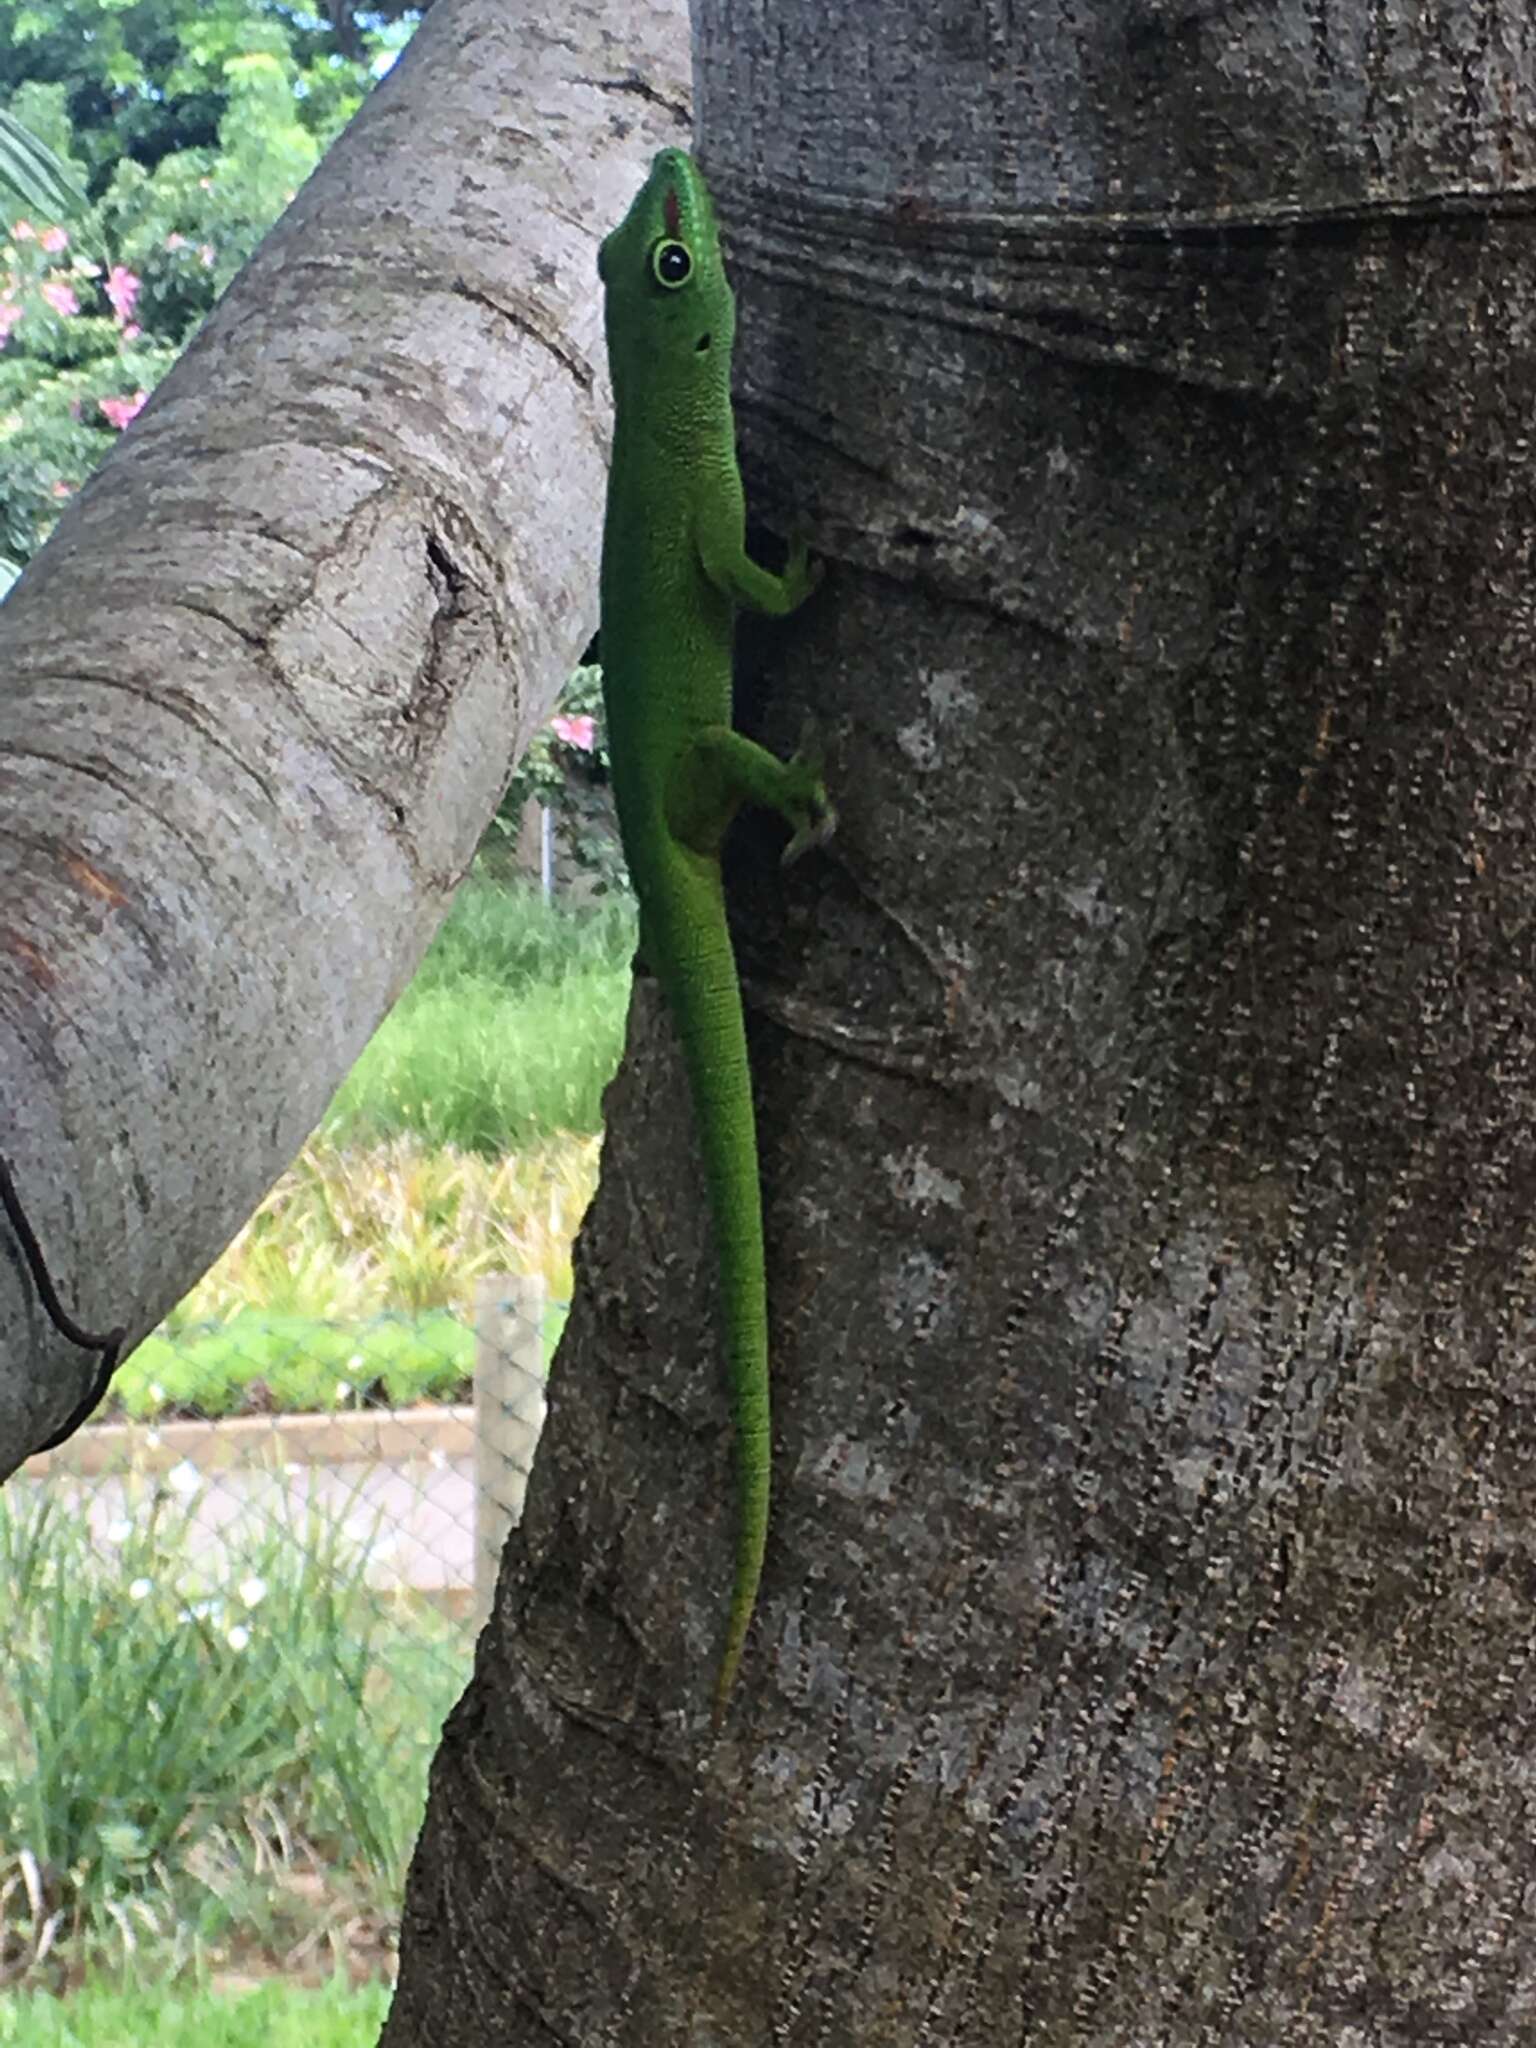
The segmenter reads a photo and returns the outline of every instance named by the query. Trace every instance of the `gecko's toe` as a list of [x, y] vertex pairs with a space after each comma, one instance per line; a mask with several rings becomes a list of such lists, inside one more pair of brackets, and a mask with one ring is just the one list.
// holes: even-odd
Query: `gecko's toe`
[[789, 867], [806, 853], [823, 844], [835, 831], [838, 816], [833, 806], [823, 797], [808, 804], [805, 815], [785, 849], [782, 858], [782, 866]]

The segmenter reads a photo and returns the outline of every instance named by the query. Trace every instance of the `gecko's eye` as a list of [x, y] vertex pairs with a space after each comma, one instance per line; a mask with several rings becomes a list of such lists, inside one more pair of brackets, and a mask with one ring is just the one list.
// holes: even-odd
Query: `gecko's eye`
[[693, 259], [685, 245], [675, 239], [663, 239], [656, 244], [651, 254], [651, 267], [657, 282], [668, 289], [674, 289], [687, 282], [692, 273]]

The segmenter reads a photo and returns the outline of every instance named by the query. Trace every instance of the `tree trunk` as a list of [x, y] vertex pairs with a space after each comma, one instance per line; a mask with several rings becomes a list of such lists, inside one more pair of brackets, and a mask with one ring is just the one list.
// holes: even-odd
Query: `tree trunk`
[[1444, 9], [1276, 0], [1259, 7], [765, 8], [697, 0], [698, 121], [743, 309], [738, 377], [752, 500], [834, 557], [825, 594], [772, 639], [780, 675], [754, 727], [784, 746], [809, 702], [829, 729], [839, 837], [780, 884], [767, 828], [742, 832], [734, 894], [752, 1014], [774, 1312], [776, 1494], [764, 1594], [727, 1728], [711, 1737], [708, 1694], [729, 1593], [733, 1506], [709, 1241], [677, 1048], [651, 988], [641, 985], [544, 1445], [469, 1691], [447, 1728], [411, 1886], [389, 2048], [1082, 2044], [1167, 2048], [1529, 2043], [1536, 2031], [1530, 1795], [1536, 1469], [1532, 627], [1536, 44], [1526, 0]]
[[[603, 9], [566, 8], [557, 33], [516, 18], [496, 0], [446, 0], [304, 190], [0, 612], [0, 1145], [63, 1300], [87, 1330], [143, 1335], [205, 1270], [300, 1144], [429, 940], [514, 762], [591, 632], [606, 432], [596, 393], [602, 355], [593, 245], [644, 164], [649, 137], [633, 78], [665, 79], [685, 65], [675, 0], [633, 0], [619, 34]], [[96, 1366], [45, 1318], [16, 1237], [0, 1223], [0, 1477], [75, 1410]]]

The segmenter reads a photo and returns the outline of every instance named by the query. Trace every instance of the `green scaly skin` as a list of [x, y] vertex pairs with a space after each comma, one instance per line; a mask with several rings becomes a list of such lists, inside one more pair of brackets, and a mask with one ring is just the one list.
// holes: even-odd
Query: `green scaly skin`
[[740, 992], [722, 896], [720, 853], [724, 833], [743, 802], [777, 809], [794, 828], [786, 861], [825, 836], [833, 821], [811, 740], [787, 764], [731, 728], [732, 635], [738, 607], [779, 615], [795, 610], [819, 579], [800, 542], [779, 577], [748, 558], [730, 391], [734, 312], [707, 187], [685, 151], [662, 150], [624, 220], [602, 243], [599, 260], [616, 415], [601, 564], [601, 653], [612, 777], [623, 847], [640, 906], [640, 951], [659, 981], [679, 1033], [691, 1086], [714, 1221], [735, 1431], [739, 1505], [734, 1585], [713, 1705], [718, 1729], [740, 1661], [760, 1582], [769, 1515], [771, 1451], [766, 1299], [757, 1141]]

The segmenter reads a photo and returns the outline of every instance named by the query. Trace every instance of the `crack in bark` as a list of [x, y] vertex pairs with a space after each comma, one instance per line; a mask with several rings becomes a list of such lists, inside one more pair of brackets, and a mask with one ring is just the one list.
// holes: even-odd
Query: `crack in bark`
[[[195, 731], [199, 738], [255, 786], [272, 809], [280, 808], [275, 786], [225, 739], [207, 719], [203, 707], [185, 692], [175, 688], [163, 688], [109, 672], [65, 671], [46, 668], [26, 671], [26, 681], [46, 680], [51, 682], [80, 683], [130, 696], [163, 712]], [[168, 603], [227, 624], [217, 613], [204, 611], [180, 599]], [[255, 641], [250, 644], [263, 650], [269, 658], [262, 663], [264, 671], [276, 677], [280, 674], [263, 643]], [[7, 745], [7, 753], [27, 753], [27, 748]], [[243, 639], [248, 637], [237, 628], [230, 627]]]
[[519, 311], [487, 288], [473, 285], [462, 276], [454, 278], [450, 288], [452, 293], [491, 312], [551, 356], [570, 376], [584, 394], [590, 395], [595, 386], [595, 376], [589, 364], [572, 350], [556, 335], [546, 330], [528, 315]]
[[631, 72], [619, 77], [577, 76], [573, 83], [586, 86], [604, 94], [635, 97], [672, 115], [678, 125], [686, 130], [691, 128], [691, 110], [686, 102], [677, 100], [659, 91], [637, 72]]
[[233, 634], [252, 650], [264, 655], [268, 652], [267, 639], [260, 633], [237, 622], [211, 604], [200, 602], [184, 595], [177, 595], [166, 600], [166, 609], [183, 611], [221, 626]]
[[770, 988], [759, 982], [742, 982], [743, 994], [753, 1015], [768, 1017], [794, 1036], [823, 1046], [844, 1058], [875, 1070], [919, 1080], [945, 1093], [964, 1096], [975, 1088], [995, 1092], [995, 1078], [985, 1065], [953, 1057], [959, 1040], [936, 1028], [889, 1026], [880, 1029], [856, 1026], [826, 1006], [779, 988]]
[[108, 788], [138, 813], [154, 818], [167, 834], [183, 845], [207, 880], [213, 881], [214, 871], [199, 845], [177, 823], [146, 801], [141, 790], [125, 780], [112, 768], [87, 762], [43, 748], [16, 742], [6, 742], [6, 759], [34, 759], [53, 767], [80, 774]]

